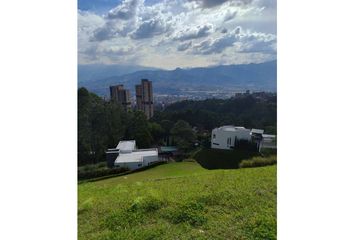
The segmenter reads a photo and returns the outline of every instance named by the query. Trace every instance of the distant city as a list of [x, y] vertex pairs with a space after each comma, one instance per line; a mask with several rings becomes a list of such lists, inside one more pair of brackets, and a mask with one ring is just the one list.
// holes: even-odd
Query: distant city
[[142, 79], [141, 84], [135, 85], [135, 96], [133, 97], [129, 89], [125, 89], [123, 84], [121, 84], [110, 86], [110, 100], [118, 103], [122, 105], [123, 109], [127, 111], [133, 109], [139, 110], [143, 111], [149, 120], [154, 114], [154, 110], [162, 110], [171, 104], [185, 100], [203, 100], [213, 98], [221, 99], [238, 98], [252, 94], [252, 96], [260, 100], [265, 99], [270, 96], [276, 96], [276, 93], [256, 90], [223, 89], [207, 90], [198, 90], [191, 88], [181, 89], [181, 93], [171, 94], [165, 94], [157, 93], [153, 94], [153, 82], [147, 79]]

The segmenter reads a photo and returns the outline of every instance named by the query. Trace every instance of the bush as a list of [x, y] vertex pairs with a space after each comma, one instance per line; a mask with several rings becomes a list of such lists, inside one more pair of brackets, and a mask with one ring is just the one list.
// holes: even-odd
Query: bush
[[124, 211], [116, 211], [110, 214], [104, 219], [102, 223], [102, 227], [106, 228], [112, 231], [118, 231], [124, 229], [133, 227], [139, 224], [141, 224], [145, 222], [146, 218], [146, 216], [140, 212], [134, 212], [126, 211], [122, 210]]
[[191, 158], [187, 158], [182, 161], [184, 162], [195, 162], [195, 159]]
[[85, 169], [81, 170], [79, 170], [78, 174], [78, 178], [79, 180], [83, 180], [101, 177], [109, 175], [117, 174], [126, 172], [129, 170], [125, 168], [117, 168], [111, 169], [104, 167], [106, 168], [89, 168], [85, 166]]
[[140, 211], [143, 212], [152, 212], [157, 210], [161, 208], [162, 207], [164, 202], [160, 199], [156, 197], [152, 196], [148, 196], [146, 197], [140, 197], [136, 198], [131, 206], [130, 205], [129, 211], [134, 212]]
[[244, 150], [258, 152], [257, 144], [255, 142], [251, 142], [247, 140], [238, 140], [236, 141], [235, 142], [235, 148], [239, 150], [241, 149]]
[[239, 167], [242, 168], [248, 168], [264, 166], [276, 164], [277, 162], [276, 156], [274, 155], [266, 158], [259, 157], [255, 157], [251, 159], [247, 160], [243, 160], [240, 164]]
[[204, 206], [202, 203], [194, 202], [190, 202], [188, 203], [183, 205], [178, 208], [174, 211], [170, 213], [169, 217], [172, 222], [176, 224], [181, 223], [187, 223], [193, 226], [200, 226], [206, 223], [207, 219], [205, 216], [205, 211]]

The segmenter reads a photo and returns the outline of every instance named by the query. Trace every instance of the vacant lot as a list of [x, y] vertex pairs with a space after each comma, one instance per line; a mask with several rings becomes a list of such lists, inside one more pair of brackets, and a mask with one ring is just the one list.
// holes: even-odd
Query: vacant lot
[[193, 162], [182, 162], [162, 165], [145, 171], [95, 182], [79, 184], [78, 189], [79, 202], [78, 223], [79, 239], [235, 239], [276, 239], [276, 166], [228, 170], [206, 170], [197, 163]]

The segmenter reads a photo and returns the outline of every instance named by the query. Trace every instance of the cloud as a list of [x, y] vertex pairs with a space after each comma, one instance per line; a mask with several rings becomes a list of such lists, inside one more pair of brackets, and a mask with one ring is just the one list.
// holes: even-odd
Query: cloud
[[224, 17], [223, 18], [223, 22], [226, 22], [231, 20], [235, 18], [237, 14], [237, 12], [238, 11], [234, 10], [233, 11], [228, 9], [225, 13]]
[[109, 19], [117, 19], [128, 20], [136, 16], [138, 9], [141, 5], [142, 7], [144, 3], [144, 0], [123, 0], [121, 4], [114, 8], [109, 11], [107, 17]]
[[276, 36], [271, 34], [259, 33], [247, 33], [243, 35], [241, 35], [240, 40], [239, 38], [240, 43], [237, 47], [237, 51], [240, 52], [248, 53], [259, 52], [275, 54], [276, 52]]
[[220, 32], [223, 33], [223, 34], [228, 32], [227, 28], [222, 28]]
[[174, 37], [173, 38], [174, 40], [178, 40], [182, 41], [199, 38], [204, 37], [205, 37], [211, 34], [213, 30], [213, 25], [208, 23], [207, 24], [195, 26], [196, 27], [188, 27], [176, 33]]
[[222, 5], [223, 4], [227, 2], [230, 2], [239, 5], [247, 5], [253, 2], [251, 1], [253, 0], [190, 0], [190, 1], [198, 3], [202, 8], [211, 8]]
[[228, 34], [224, 34], [223, 36], [213, 39], [208, 39], [196, 44], [192, 47], [192, 53], [197, 54], [205, 54], [203, 55], [215, 53], [220, 53], [225, 49], [228, 47], [233, 46], [233, 45], [237, 40], [237, 34], [239, 34], [240, 28], [238, 27], [233, 31]]
[[163, 19], [159, 18], [154, 18], [145, 21], [141, 23], [135, 31], [130, 34], [130, 37], [134, 39], [139, 39], [150, 38], [154, 36], [160, 35], [168, 31], [169, 27], [169, 25]]
[[277, 53], [276, 52], [276, 37], [271, 34], [258, 33], [254, 33], [247, 31], [242, 31], [240, 26], [236, 28], [236, 29], [229, 33], [225, 34], [220, 37], [212, 39], [210, 38], [203, 41], [188, 47], [191, 48], [190, 54], [200, 54], [205, 55], [222, 53], [226, 49], [232, 47], [235, 52], [251, 53], [254, 52], [265, 52], [273, 54]]
[[89, 40], [94, 41], [102, 41], [110, 39], [114, 37], [118, 34], [118, 31], [115, 29], [114, 24], [113, 22], [106, 22], [105, 26], [95, 29], [93, 33], [93, 37]]
[[175, 66], [193, 64], [194, 58], [197, 66], [213, 64], [222, 58], [222, 62], [232, 63], [236, 62], [259, 61], [263, 59], [276, 58], [276, 15], [276, 5], [273, 0], [221, 0], [217, 1], [207, 0], [156, 0], [152, 1], [136, 0], [121, 0], [118, 5], [109, 11], [97, 13], [78, 10], [78, 21], [79, 63], [92, 63], [96, 62], [117, 63], [131, 62], [135, 64], [150, 64], [165, 66], [166, 55], [170, 56], [169, 66]]
[[180, 51], [184, 51], [191, 47], [192, 46], [192, 42], [190, 40], [189, 42], [181, 43], [182, 44], [178, 45], [177, 50]]

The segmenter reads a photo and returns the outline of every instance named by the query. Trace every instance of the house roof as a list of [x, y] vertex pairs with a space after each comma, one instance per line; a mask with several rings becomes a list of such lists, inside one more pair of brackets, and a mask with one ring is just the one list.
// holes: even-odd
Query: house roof
[[116, 157], [115, 164], [117, 163], [136, 162], [142, 162], [144, 157], [157, 156], [158, 156], [158, 150], [154, 148], [152, 149], [146, 149], [136, 150], [129, 153], [121, 153], [117, 158]]
[[176, 151], [179, 149], [177, 147], [173, 146], [161, 146], [160, 149], [161, 152], [171, 152]]
[[233, 132], [241, 129], [244, 130], [245, 130], [245, 128], [241, 126], [234, 126], [230, 125], [228, 126], [223, 126], [218, 129], [220, 129], [224, 131], [233, 131]]
[[265, 138], [276, 138], [276, 135], [264, 134], [262, 134], [262, 137]]
[[264, 132], [264, 130], [262, 129], [251, 129], [251, 135], [252, 133], [259, 134], [263, 134]]
[[130, 152], [132, 152], [135, 148], [135, 144], [136, 146], [135, 140], [129, 140], [127, 141], [120, 141], [116, 148], [120, 150], [121, 153]]

